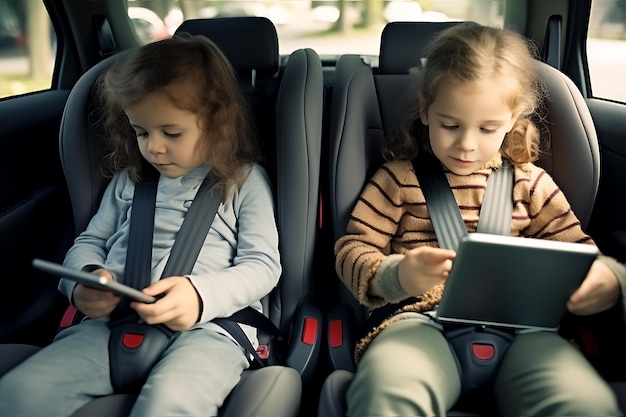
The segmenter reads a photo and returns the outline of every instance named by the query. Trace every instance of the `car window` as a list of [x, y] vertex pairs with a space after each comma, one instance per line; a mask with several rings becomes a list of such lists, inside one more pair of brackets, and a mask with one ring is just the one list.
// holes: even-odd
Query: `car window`
[[[0, 98], [18, 95], [41, 90], [49, 89], [51, 85], [56, 45], [55, 37], [50, 20], [43, 3], [39, 1], [5, 0], [0, 0]], [[27, 33], [27, 19], [35, 20], [34, 24], [28, 26], [32, 29]]]
[[588, 31], [587, 48], [587, 56], [591, 85], [591, 91], [593, 96], [622, 102], [626, 102], [626, 83], [623, 78], [626, 73], [626, 0], [593, 0]]
[[[385, 23], [396, 20], [440, 21], [445, 20], [473, 20], [484, 24], [502, 26], [502, 1], [442, 0], [393, 0], [382, 2], [362, 0], [235, 0], [226, 1], [186, 0], [128, 0], [128, 11], [139, 40], [145, 43], [171, 36], [178, 25], [185, 19], [207, 17], [255, 15], [268, 17], [276, 26], [279, 37], [279, 53], [286, 55], [299, 48], [308, 47], [315, 49], [320, 55], [337, 55], [347, 53], [377, 56], [380, 45], [380, 34]], [[0, 0], [0, 98], [49, 89], [51, 85], [56, 47], [55, 35], [43, 3], [38, 1]], [[626, 84], [622, 80], [626, 70], [626, 0], [593, 0], [587, 42], [587, 55], [592, 96], [626, 102]], [[37, 19], [37, 24], [27, 25], [29, 19]], [[27, 27], [31, 28], [32, 33], [27, 34]]]
[[211, 1], [197, 0], [180, 1], [146, 0], [129, 0], [129, 15], [132, 8], [139, 7], [152, 10], [159, 16], [161, 21], [155, 21], [150, 32], [154, 34], [150, 37], [145, 36], [145, 30], [140, 22], [135, 22], [135, 27], [138, 37], [145, 41], [156, 40], [163, 31], [164, 25], [171, 34], [184, 19], [232, 16], [263, 16], [268, 18], [275, 24], [279, 38], [279, 53], [286, 56], [297, 49], [306, 47], [313, 48], [319, 55], [337, 55], [351, 53], [366, 55], [379, 55], [380, 37], [382, 29], [387, 22], [400, 20], [435, 21], [462, 20], [471, 20], [495, 26], [501, 26], [503, 21], [501, 1], [443, 0], [416, 1], [412, 0], [371, 1], [363, 0], [264, 0]]

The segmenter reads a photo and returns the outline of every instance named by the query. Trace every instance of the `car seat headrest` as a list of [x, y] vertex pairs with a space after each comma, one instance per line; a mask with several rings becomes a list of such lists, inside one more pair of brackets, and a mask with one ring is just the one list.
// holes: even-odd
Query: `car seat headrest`
[[410, 68], [417, 67], [421, 67], [421, 61], [424, 56], [424, 49], [434, 35], [442, 30], [447, 28], [457, 23], [452, 21], [444, 22], [392, 22], [387, 24], [383, 30], [381, 37], [379, 64], [379, 74], [399, 74], [408, 73]]
[[279, 63], [278, 38], [275, 26], [270, 20], [264, 17], [248, 17], [229, 17], [205, 19], [190, 19], [185, 21], [177, 28], [175, 33], [186, 32], [193, 35], [203, 35], [215, 42], [228, 58], [239, 75], [246, 79], [258, 77], [270, 77], [277, 73]]

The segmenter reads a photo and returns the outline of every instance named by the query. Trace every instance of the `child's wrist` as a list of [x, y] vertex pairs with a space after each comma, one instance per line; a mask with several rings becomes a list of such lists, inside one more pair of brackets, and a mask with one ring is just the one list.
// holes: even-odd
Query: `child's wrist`
[[394, 303], [405, 299], [409, 296], [400, 284], [398, 273], [398, 266], [404, 258], [404, 255], [398, 254], [392, 254], [387, 257], [379, 266], [376, 273], [372, 279], [379, 291], [381, 297], [387, 302]]

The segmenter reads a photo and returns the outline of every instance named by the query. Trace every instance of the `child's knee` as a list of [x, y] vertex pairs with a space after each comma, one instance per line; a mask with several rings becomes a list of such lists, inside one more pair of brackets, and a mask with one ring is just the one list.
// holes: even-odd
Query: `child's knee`
[[35, 378], [24, 378], [23, 373], [15, 372], [9, 372], [0, 379], [0, 416], [19, 415], [18, 410], [22, 413], [26, 410], [32, 398], [30, 393], [42, 391], [37, 387]]
[[569, 407], [560, 415], [575, 415], [598, 416], [617, 416], [622, 415], [615, 395], [611, 388], [606, 384], [595, 384], [591, 386], [582, 380], [576, 390], [571, 390], [568, 394], [568, 398], [565, 399], [563, 407]]

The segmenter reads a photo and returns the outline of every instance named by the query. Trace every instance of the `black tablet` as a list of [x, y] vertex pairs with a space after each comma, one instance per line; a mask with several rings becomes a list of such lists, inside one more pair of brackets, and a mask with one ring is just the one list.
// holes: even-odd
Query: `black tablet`
[[59, 264], [35, 258], [32, 262], [33, 267], [58, 277], [69, 279], [82, 284], [95, 288], [110, 291], [127, 298], [145, 303], [154, 303], [157, 299], [138, 290], [118, 282], [88, 272], [71, 269]]
[[591, 265], [599, 253], [595, 245], [476, 233], [471, 233], [461, 240], [442, 298], [435, 315], [440, 321], [482, 325], [490, 325], [522, 329], [556, 330], [566, 312], [566, 303], [570, 296], [580, 285], [586, 276]]

